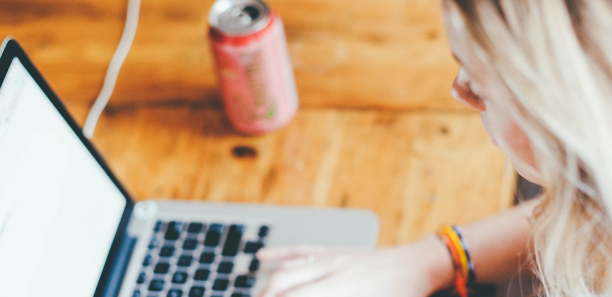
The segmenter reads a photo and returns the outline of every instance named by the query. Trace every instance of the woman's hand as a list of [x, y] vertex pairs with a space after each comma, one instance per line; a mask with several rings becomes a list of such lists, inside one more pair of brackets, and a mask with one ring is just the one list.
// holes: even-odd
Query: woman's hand
[[279, 269], [273, 274], [258, 297], [361, 297], [381, 296], [390, 297], [424, 297], [451, 284], [453, 278], [452, 261], [444, 244], [433, 235], [411, 245], [373, 250], [339, 249], [331, 249], [307, 246], [261, 249], [257, 255], [261, 262], [280, 262]]

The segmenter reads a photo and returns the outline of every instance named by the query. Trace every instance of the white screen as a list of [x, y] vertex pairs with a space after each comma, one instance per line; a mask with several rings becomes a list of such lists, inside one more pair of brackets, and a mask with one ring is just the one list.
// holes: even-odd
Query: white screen
[[93, 296], [127, 201], [33, 79], [18, 59], [14, 57], [0, 92], [0, 296], [22, 297], [47, 296], [78, 297]]

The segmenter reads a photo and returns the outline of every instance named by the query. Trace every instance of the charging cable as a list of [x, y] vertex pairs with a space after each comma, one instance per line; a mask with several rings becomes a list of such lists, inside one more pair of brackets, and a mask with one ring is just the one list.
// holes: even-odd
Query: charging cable
[[140, 6], [141, 0], [129, 0], [127, 12], [126, 23], [121, 40], [108, 67], [102, 89], [90, 111], [83, 127], [83, 133], [87, 139], [92, 139], [97, 123], [113, 92], [119, 72], [128, 54], [133, 42], [137, 29], [140, 11]]

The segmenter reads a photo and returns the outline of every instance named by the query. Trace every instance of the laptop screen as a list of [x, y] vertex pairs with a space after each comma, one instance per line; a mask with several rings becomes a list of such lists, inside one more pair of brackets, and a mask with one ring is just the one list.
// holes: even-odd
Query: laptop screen
[[24, 67], [18, 58], [14, 58], [0, 89], [0, 296], [18, 297], [23, 296], [93, 296], [97, 286], [127, 202], [125, 197], [108, 176]]

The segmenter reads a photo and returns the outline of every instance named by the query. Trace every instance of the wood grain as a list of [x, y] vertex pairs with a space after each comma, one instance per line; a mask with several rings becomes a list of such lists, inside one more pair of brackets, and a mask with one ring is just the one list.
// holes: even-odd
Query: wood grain
[[[234, 133], [223, 115], [205, 33], [207, 12], [213, 0], [144, 0], [142, 6], [141, 21], [134, 45], [119, 76], [116, 90], [95, 134], [94, 142], [119, 178], [136, 199], [158, 198], [261, 203], [326, 207], [354, 207], [371, 209], [380, 216], [382, 224], [380, 245], [409, 242], [431, 232], [442, 223], [468, 223], [508, 208], [511, 203], [515, 176], [501, 152], [492, 145], [481, 126], [478, 114], [468, 110], [450, 98], [449, 88], [458, 67], [451, 57], [443, 30], [439, 0], [332, 1], [326, 0], [270, 0], [269, 4], [283, 15], [302, 106], [297, 118], [284, 130], [258, 137], [247, 137]], [[102, 83], [106, 68], [121, 35], [127, 0], [0, 0], [0, 35], [13, 35], [18, 39], [81, 124]]]
[[[463, 110], [462, 106], [450, 99], [450, 85], [458, 67], [452, 60], [443, 29], [439, 0], [386, 0], [382, 2], [366, 0], [341, 1], [317, 0], [302, 1], [290, 0], [269, 0], [270, 6], [281, 13], [284, 20], [302, 106], [392, 109], [438, 109]], [[93, 102], [101, 87], [105, 71], [122, 33], [127, 0], [0, 0], [0, 35], [13, 35], [21, 42], [62, 98], [68, 102]], [[168, 101], [210, 103], [220, 101], [206, 34], [207, 14], [213, 0], [143, 1], [139, 27], [133, 47], [120, 74], [111, 104], [135, 104]]]
[[101, 120], [95, 141], [117, 175], [137, 199], [158, 198], [259, 203], [329, 207], [364, 208], [374, 210], [382, 220], [380, 244], [406, 243], [432, 232], [443, 223], [465, 223], [477, 220], [509, 207], [512, 200], [500, 193], [505, 186], [514, 184], [513, 174], [507, 170], [502, 153], [489, 142], [477, 116], [471, 113], [435, 114], [349, 110], [304, 109], [285, 130], [259, 137], [246, 137], [234, 133], [219, 110], [181, 107], [177, 108], [111, 108]]

